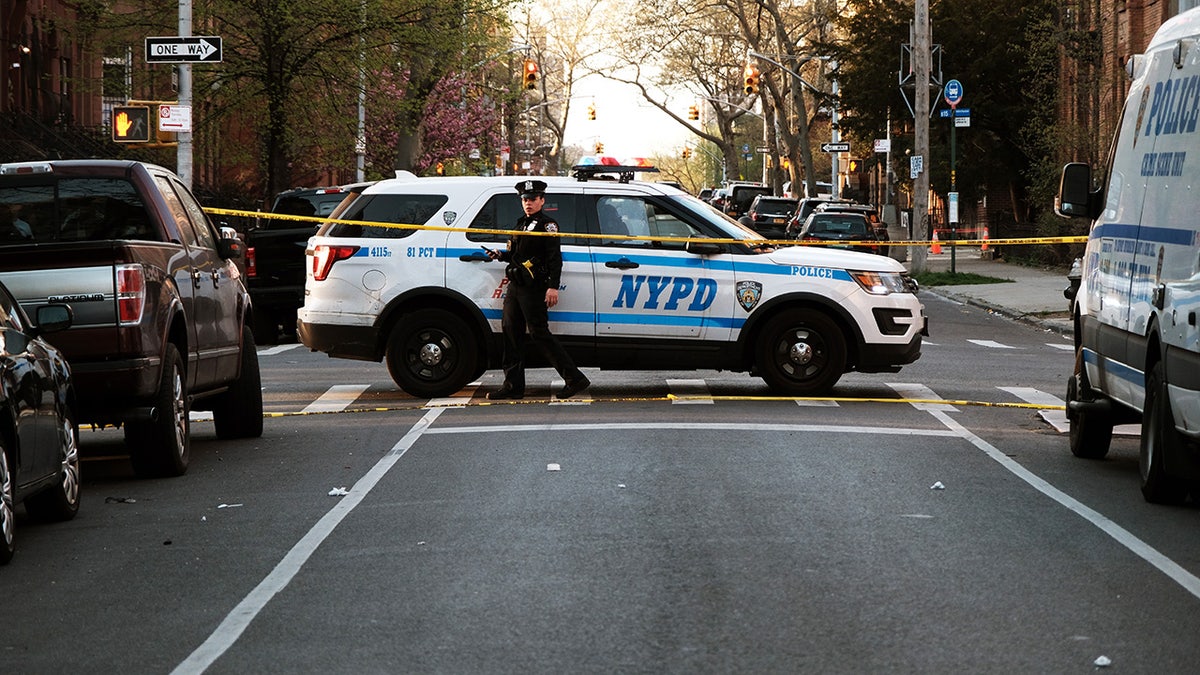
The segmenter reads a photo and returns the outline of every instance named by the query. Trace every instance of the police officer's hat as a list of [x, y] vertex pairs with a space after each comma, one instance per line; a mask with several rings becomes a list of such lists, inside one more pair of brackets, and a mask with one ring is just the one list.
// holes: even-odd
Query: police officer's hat
[[540, 196], [544, 196], [547, 186], [546, 182], [539, 180], [523, 180], [516, 185], [516, 189], [522, 198], [535, 198]]

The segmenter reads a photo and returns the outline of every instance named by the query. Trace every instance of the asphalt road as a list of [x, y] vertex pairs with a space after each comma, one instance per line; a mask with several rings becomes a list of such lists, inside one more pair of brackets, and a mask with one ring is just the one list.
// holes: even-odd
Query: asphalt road
[[[268, 418], [261, 440], [217, 442], [208, 422], [196, 421], [191, 470], [181, 479], [136, 481], [122, 457], [119, 431], [83, 432], [85, 497], [78, 519], [64, 524], [19, 523], [17, 557], [0, 575], [8, 621], [0, 634], [0, 673], [567, 672], [1092, 672], [1102, 656], [1119, 672], [1193, 672], [1200, 604], [1200, 510], [1146, 505], [1137, 490], [1137, 438], [1119, 435], [1107, 461], [1075, 460], [1050, 414], [1023, 405], [1061, 398], [1072, 357], [1068, 338], [936, 298], [925, 298], [933, 332], [921, 361], [896, 374], [846, 375], [830, 401], [779, 400], [749, 375], [712, 372], [588, 373], [595, 384], [580, 400], [487, 404], [482, 394], [499, 384], [496, 371], [451, 400], [428, 402], [398, 393], [381, 364], [336, 361], [289, 346], [260, 350]], [[550, 397], [552, 371], [534, 372], [530, 393]]]

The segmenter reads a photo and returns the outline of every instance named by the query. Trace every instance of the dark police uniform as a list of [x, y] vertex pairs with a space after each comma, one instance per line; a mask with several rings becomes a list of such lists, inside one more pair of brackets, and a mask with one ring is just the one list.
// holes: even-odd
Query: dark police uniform
[[[555, 394], [560, 398], [566, 398], [584, 389], [590, 383], [548, 328], [547, 289], [560, 287], [562, 264], [560, 238], [556, 236], [525, 236], [515, 235], [510, 238], [507, 250], [498, 252], [498, 259], [507, 263], [505, 274], [509, 281], [504, 299], [502, 325], [506, 343], [502, 365], [505, 373], [504, 386], [488, 395], [488, 399], [518, 399], [523, 397], [525, 385], [524, 360], [525, 337], [527, 331], [542, 354], [564, 380], [565, 386]], [[515, 229], [520, 231], [558, 233], [558, 223], [539, 209], [536, 213], [519, 218]], [[522, 198], [544, 196], [546, 182], [538, 180], [524, 180], [515, 186]]]

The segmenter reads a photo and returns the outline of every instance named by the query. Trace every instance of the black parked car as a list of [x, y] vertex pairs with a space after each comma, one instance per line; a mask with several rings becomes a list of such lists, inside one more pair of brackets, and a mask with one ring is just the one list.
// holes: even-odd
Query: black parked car
[[738, 220], [769, 239], [780, 240], [785, 238], [785, 231], [789, 217], [797, 210], [798, 200], [794, 198], [779, 197], [760, 195], [755, 197], [747, 213]]
[[60, 304], [43, 305], [37, 309], [37, 326], [32, 324], [4, 286], [0, 283], [0, 565], [9, 563], [15, 551], [16, 506], [23, 502], [28, 516], [41, 520], [69, 520], [77, 514], [80, 497], [80, 473], [77, 426], [73, 412], [73, 394], [69, 366], [61, 353], [42, 338], [43, 334], [67, 329], [72, 321], [70, 307]]
[[829, 245], [833, 248], [845, 248], [868, 253], [881, 254], [881, 247], [873, 242], [879, 241], [875, 231], [865, 216], [857, 213], [816, 211], [809, 216], [802, 227], [797, 238], [802, 241], [829, 241], [848, 242], [844, 245]]

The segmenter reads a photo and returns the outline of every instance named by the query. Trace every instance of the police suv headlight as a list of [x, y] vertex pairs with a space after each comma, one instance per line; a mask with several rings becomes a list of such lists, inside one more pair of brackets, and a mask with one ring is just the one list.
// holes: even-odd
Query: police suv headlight
[[851, 277], [868, 293], [875, 295], [886, 295], [894, 293], [911, 293], [916, 291], [905, 278], [905, 274], [894, 272], [849, 271]]

